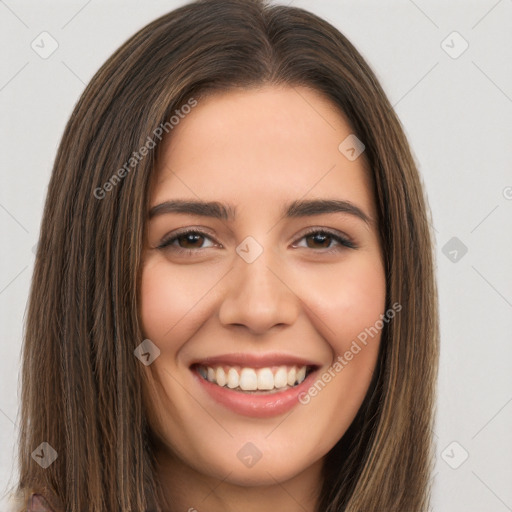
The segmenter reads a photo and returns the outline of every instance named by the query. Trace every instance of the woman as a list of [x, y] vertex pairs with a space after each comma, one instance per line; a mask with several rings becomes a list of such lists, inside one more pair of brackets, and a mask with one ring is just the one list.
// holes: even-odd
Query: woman
[[48, 191], [29, 306], [24, 347], [19, 494], [26, 497], [28, 510], [148, 511], [207, 510], [410, 511], [427, 511], [432, 453], [431, 433], [438, 352], [438, 319], [431, 232], [421, 182], [401, 126], [371, 69], [347, 39], [325, 21], [298, 8], [268, 5], [257, 0], [204, 0], [182, 7], [149, 24], [124, 44], [96, 74], [75, 108], [62, 139]]

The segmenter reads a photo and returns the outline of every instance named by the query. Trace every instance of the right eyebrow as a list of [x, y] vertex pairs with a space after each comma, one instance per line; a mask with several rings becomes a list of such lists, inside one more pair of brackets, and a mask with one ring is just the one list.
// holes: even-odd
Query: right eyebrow
[[170, 213], [180, 213], [211, 217], [223, 220], [234, 220], [236, 213], [236, 207], [229, 205], [225, 205], [218, 202], [210, 202], [190, 200], [170, 200], [157, 205], [151, 208], [149, 214], [150, 219], [158, 215]]

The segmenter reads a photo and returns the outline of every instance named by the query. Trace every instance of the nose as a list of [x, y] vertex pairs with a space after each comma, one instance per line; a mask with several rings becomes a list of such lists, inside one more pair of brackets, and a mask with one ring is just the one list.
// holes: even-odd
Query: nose
[[263, 334], [275, 327], [291, 326], [299, 315], [301, 301], [293, 290], [293, 284], [283, 271], [283, 265], [278, 263], [278, 258], [272, 258], [271, 250], [265, 250], [253, 263], [248, 263], [238, 256], [235, 261], [233, 270], [229, 274], [229, 281], [219, 311], [219, 317], [223, 326], [242, 326], [248, 329], [252, 334]]

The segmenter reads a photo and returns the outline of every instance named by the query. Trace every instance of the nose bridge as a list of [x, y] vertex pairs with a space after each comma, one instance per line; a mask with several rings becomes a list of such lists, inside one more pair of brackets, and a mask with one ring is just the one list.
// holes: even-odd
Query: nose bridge
[[[237, 275], [239, 291], [243, 294], [245, 294], [247, 299], [255, 301], [255, 299], [260, 300], [267, 298], [267, 295], [274, 296], [280, 291], [276, 290], [282, 284], [277, 278], [275, 274], [277, 265], [275, 264], [276, 258], [271, 256], [271, 250], [265, 250], [256, 260], [251, 263], [244, 261], [238, 261], [235, 265], [235, 272]], [[274, 272], [270, 271], [273, 267]]]
[[[220, 319], [223, 324], [236, 324], [243, 325], [255, 332], [263, 332], [278, 324], [292, 324], [298, 312], [298, 299], [286, 285], [286, 277], [280, 275], [282, 266], [279, 262], [279, 258], [275, 251], [261, 247], [259, 255], [252, 259], [257, 254], [253, 252], [251, 257], [246, 256], [256, 249], [249, 240], [248, 245], [240, 244], [227, 290], [220, 308]], [[239, 251], [246, 249], [245, 253]]]

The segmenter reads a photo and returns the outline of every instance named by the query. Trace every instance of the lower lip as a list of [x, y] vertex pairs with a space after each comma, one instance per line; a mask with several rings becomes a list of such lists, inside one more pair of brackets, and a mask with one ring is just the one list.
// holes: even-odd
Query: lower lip
[[299, 396], [304, 393], [309, 389], [311, 380], [314, 378], [316, 371], [311, 372], [302, 383], [284, 391], [264, 394], [254, 394], [235, 391], [229, 388], [219, 386], [206, 380], [195, 371], [192, 371], [195, 377], [210, 396], [218, 403], [228, 408], [238, 414], [251, 417], [266, 418], [280, 415], [289, 411], [299, 403]]

